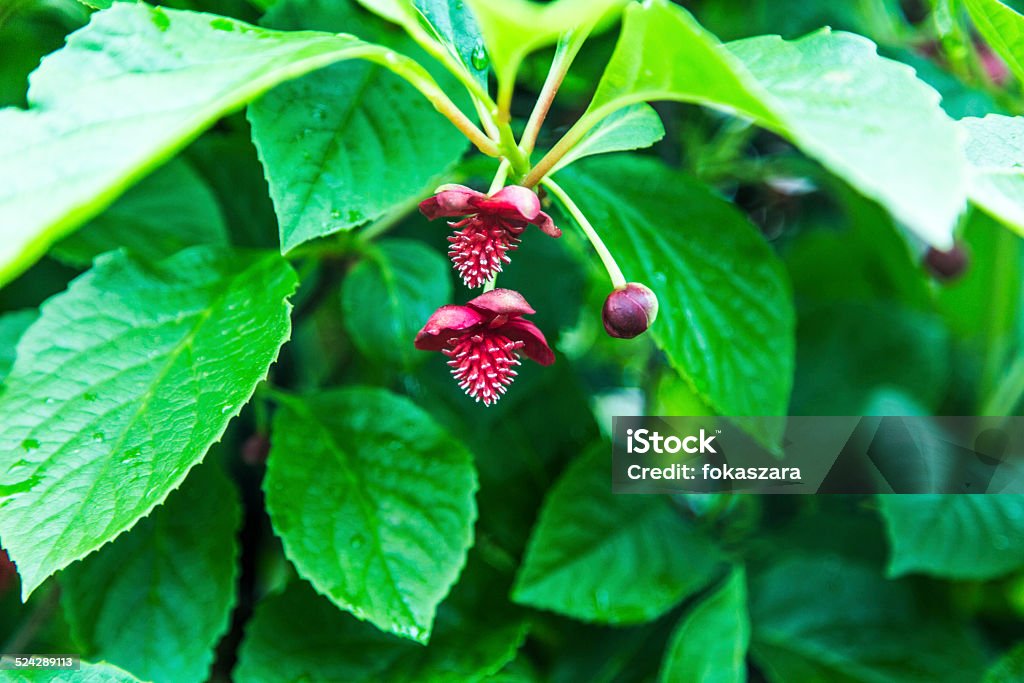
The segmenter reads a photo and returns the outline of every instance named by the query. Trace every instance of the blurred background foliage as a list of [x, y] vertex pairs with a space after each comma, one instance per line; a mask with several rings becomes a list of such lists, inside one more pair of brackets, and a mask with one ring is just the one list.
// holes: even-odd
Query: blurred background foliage
[[[971, 259], [965, 274], [948, 282], [922, 266], [922, 254], [883, 211], [778, 138], [745, 123], [696, 106], [659, 104], [667, 135], [650, 153], [711, 186], [742, 208], [783, 259], [792, 282], [798, 315], [796, 376], [790, 414], [867, 414], [896, 406], [906, 414], [1019, 414], [1024, 372], [1021, 363], [1022, 240], [976, 210], [966, 214], [958, 233]], [[1024, 681], [1021, 655], [994, 664], [1024, 638], [1024, 560], [1011, 564], [991, 559], [1024, 546], [1023, 503], [1007, 496], [998, 530], [979, 522], [965, 538], [944, 537], [942, 528], [919, 527], [918, 554], [958, 552], [978, 564], [965, 572], [922, 558], [896, 566], [896, 544], [885, 528], [901, 511], [870, 497], [694, 497], [672, 501], [665, 509], [695, 533], [714, 539], [723, 560], [744, 561], [752, 635], [750, 681], [978, 681], [990, 665], [989, 681]], [[564, 248], [584, 249], [570, 234], [564, 241], [526, 240], [501, 286], [530, 290], [537, 322], [560, 353], [560, 362], [545, 372], [528, 363], [507, 398], [486, 412], [467, 403], [435, 356], [395, 363], [366, 352], [349, 334], [342, 303], [355, 262], [325, 258], [309, 268], [296, 299], [296, 329], [273, 374], [276, 385], [298, 390], [354, 383], [387, 386], [409, 395], [476, 452], [481, 481], [475, 564], [486, 568], [488, 592], [506, 591], [546, 496], [566, 468], [606, 434], [613, 414], [697, 414], [704, 408], [644, 337], [627, 343], [605, 337], [599, 315], [608, 287], [596, 261], [588, 268]], [[0, 293], [0, 377], [9, 369], [15, 342], [44, 300], [65, 288], [104, 245], [103, 230], [143, 235], [154, 216], [176, 221], [175, 237], [274, 248], [277, 238], [276, 217], [243, 113], [220, 121], [169, 168], [147, 180], [100, 218]], [[956, 2], [877, 0], [691, 0], [681, 3], [723, 41], [774, 32], [790, 38], [827, 26], [869, 36], [889, 58], [906, 62], [941, 94], [952, 118], [995, 112], [1024, 115], [1023, 91], [960, 17], [941, 19]], [[259, 641], [242, 647], [240, 676], [257, 681], [260, 658], [290, 655], [266, 628], [269, 619], [290, 625], [297, 642], [333, 628], [339, 649], [363, 635], [346, 633], [356, 623], [296, 582], [263, 513], [260, 488], [268, 417], [258, 403], [237, 420], [213, 456], [233, 477], [244, 505], [239, 603], [213, 669], [214, 680], [226, 680], [236, 663], [245, 622], [256, 613], [247, 633]], [[514, 661], [488, 681], [647, 681], [700, 663], [700, 649], [732, 636], [695, 606], [713, 593], [730, 615], [733, 584], [721, 569], [711, 569], [715, 578], [652, 621], [635, 625], [598, 626], [540, 611], [529, 613], [530, 632]], [[74, 0], [0, 0], [0, 105], [24, 105], [28, 73], [72, 31], [88, 22], [89, 11]], [[0, 652], [98, 652], [72, 637], [54, 581], [21, 606], [11, 566], [0, 566]], [[588, 43], [566, 83], [540, 145], [550, 145], [581, 113], [615, 42], [614, 29]], [[157, 4], [210, 11], [256, 22], [272, 0], [180, 0]], [[547, 69], [550, 51], [529, 58], [513, 112], [525, 118]], [[441, 229], [410, 213], [388, 235], [437, 251]], [[461, 169], [468, 183], [485, 184], [489, 168], [477, 160]], [[609, 495], [601, 478], [592, 485], [592, 498], [612, 507], [628, 504]], [[676, 624], [699, 618], [690, 642], [673, 642]], [[545, 288], [529, 287], [542, 276]]]

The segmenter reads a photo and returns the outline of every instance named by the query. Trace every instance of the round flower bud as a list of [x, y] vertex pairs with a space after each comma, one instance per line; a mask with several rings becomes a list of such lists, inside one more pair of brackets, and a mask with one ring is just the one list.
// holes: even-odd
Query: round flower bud
[[637, 283], [629, 283], [623, 287], [618, 288], [609, 294], [603, 306], [602, 317], [606, 332], [612, 337], [626, 339], [634, 338], [645, 331], [655, 321], [658, 311], [658, 300], [653, 291], [643, 284]]
[[928, 249], [924, 259], [924, 263], [933, 276], [940, 280], [952, 280], [961, 276], [968, 266], [969, 260], [968, 252], [959, 242], [946, 252], [933, 247]]

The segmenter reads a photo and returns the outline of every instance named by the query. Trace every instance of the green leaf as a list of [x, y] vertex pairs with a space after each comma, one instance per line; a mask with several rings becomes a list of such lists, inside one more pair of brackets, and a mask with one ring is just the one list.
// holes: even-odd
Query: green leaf
[[[948, 333], [938, 317], [913, 311], [893, 304], [872, 303], [834, 303], [817, 307], [801, 315], [798, 326], [800, 337], [796, 363], [797, 373], [791, 404], [792, 415], [862, 415], [880, 388], [900, 389], [928, 408], [937, 407], [948, 389], [950, 344]], [[851, 338], [857, 338], [860, 343], [850, 344]]]
[[[562, 172], [559, 179], [598, 229], [629, 280], [645, 283], [657, 294], [660, 304], [659, 315], [649, 332], [665, 352], [674, 368], [690, 381], [705, 402], [727, 417], [786, 415], [794, 367], [794, 314], [785, 270], [758, 233], [735, 208], [702, 185], [650, 159], [620, 155], [614, 158], [588, 160]], [[768, 444], [778, 441], [779, 420], [759, 422], [745, 419], [743, 425]]]
[[904, 683], [933, 683], [937, 681], [976, 681], [981, 677], [984, 659], [974, 639], [965, 628], [915, 602], [913, 590], [904, 583], [885, 581], [878, 571], [840, 556], [806, 556], [792, 553], [786, 558], [774, 557], [769, 569], [751, 578], [752, 656], [770, 683], [879, 683], [893, 681]]
[[[460, 159], [469, 142], [408, 84], [381, 65], [350, 61], [329, 67], [277, 87], [250, 107], [248, 115], [253, 127], [253, 139], [263, 161], [279, 221], [281, 244], [284, 253], [309, 240], [356, 227], [423, 196], [441, 182], [439, 175]], [[293, 0], [275, 5], [263, 22], [276, 28], [355, 32], [364, 37], [370, 36], [407, 53], [417, 48], [407, 37], [397, 42], [378, 21], [347, 2], [325, 4], [303, 0]], [[449, 74], [439, 74], [439, 84], [450, 93], [459, 85]]]
[[337, 605], [382, 629], [425, 644], [429, 640], [436, 607], [456, 580], [472, 541], [477, 481], [470, 452], [409, 400], [379, 389], [352, 388], [297, 398], [283, 397], [274, 421], [272, 446], [264, 485], [271, 522], [300, 574]]
[[641, 101], [672, 100], [698, 103], [745, 116], [788, 139], [867, 196], [873, 198], [927, 242], [942, 248], [952, 247], [952, 232], [966, 201], [965, 160], [960, 137], [953, 122], [942, 112], [936, 92], [915, 78], [912, 68], [878, 56], [874, 44], [860, 36], [823, 30], [793, 42], [769, 35], [731, 43], [727, 50], [683, 9], [664, 0], [652, 0], [628, 6], [619, 42], [586, 115], [577, 126], [582, 131], [622, 107]]
[[294, 681], [344, 681], [354, 683], [446, 683], [453, 681], [468, 683], [482, 680], [512, 660], [525, 635], [525, 622], [507, 603], [500, 585], [493, 585], [493, 576], [474, 571], [472, 576], [463, 578], [439, 609], [437, 627], [429, 645], [425, 647], [381, 632], [340, 611], [326, 599], [317, 595], [303, 582], [292, 583], [282, 595], [268, 598], [257, 606], [254, 617], [247, 628], [234, 678], [239, 683], [284, 683]]
[[100, 254], [123, 246], [140, 258], [151, 261], [160, 260], [188, 247], [201, 244], [222, 245], [228, 243], [227, 230], [215, 197], [199, 176], [185, 162], [173, 161], [136, 186], [81, 230], [67, 237], [54, 247], [53, 256], [71, 265], [88, 266]]
[[5, 379], [14, 363], [16, 356], [16, 348], [18, 341], [27, 329], [38, 317], [38, 312], [33, 309], [29, 309], [0, 314], [0, 383]]
[[125, 671], [111, 664], [105, 662], [97, 663], [82, 662], [79, 670], [71, 671], [37, 670], [26, 670], [6, 671], [4, 680], [13, 683], [140, 683], [139, 679]]
[[355, 344], [365, 356], [387, 363], [394, 363], [409, 367], [428, 356], [412, 346], [415, 335], [435, 310], [451, 301], [452, 291], [449, 262], [436, 251], [414, 240], [389, 239], [377, 242], [366, 254], [366, 258], [354, 267], [346, 277], [342, 291], [343, 320]]
[[[973, 388], [978, 400], [977, 410], [969, 411], [979, 415], [1012, 414], [1018, 397], [1009, 379], [1011, 363], [1018, 360], [1017, 346], [1020, 338], [1021, 313], [1024, 302], [1024, 244], [1019, 235], [1006, 230], [997, 220], [979, 211], [973, 211], [960, 232], [960, 240], [970, 257], [969, 266], [962, 276], [951, 282], [945, 282], [937, 294], [936, 301], [943, 316], [943, 322], [962, 344], [961, 348], [972, 353], [980, 362]], [[1003, 389], [1010, 389], [1009, 395], [1003, 393]], [[939, 363], [949, 363], [945, 357]]]
[[472, 77], [486, 90], [489, 70], [489, 66], [480, 29], [472, 13], [463, 3], [446, 0], [413, 0], [413, 4], [423, 19], [432, 29], [438, 42], [446, 47]]
[[649, 147], [664, 138], [665, 131], [659, 115], [652, 107], [643, 103], [638, 103], [618, 110], [602, 120], [551, 169], [553, 173], [584, 157], [613, 152], [634, 150]]
[[1018, 80], [1024, 81], [1024, 16], [1002, 2], [995, 0], [962, 0], [978, 31], [995, 52], [1001, 57]]
[[967, 134], [967, 156], [970, 163], [970, 200], [988, 214], [1024, 236], [1024, 118], [991, 114], [983, 118], [965, 118], [959, 122]]
[[16, 362], [0, 396], [0, 452], [11, 454], [0, 473], [0, 540], [19, 568], [25, 598], [51, 574], [102, 546], [133, 526], [177, 487], [251, 396], [290, 333], [288, 297], [297, 285], [294, 272], [278, 254], [236, 252], [197, 246], [156, 264], [137, 261], [118, 251], [100, 257], [92, 269], [43, 306], [40, 318], [21, 338]]
[[999, 660], [986, 674], [984, 683], [1017, 683], [1024, 679], [1024, 645], [1019, 644]]
[[742, 568], [737, 568], [730, 576], [723, 586], [702, 601], [679, 622], [669, 642], [659, 677], [661, 681], [677, 683], [746, 683], [746, 658], [750, 635], [750, 625], [747, 610], [746, 576]]
[[281, 82], [342, 60], [356, 58], [378, 61], [427, 89], [438, 87], [420, 66], [388, 49], [362, 42], [351, 36], [309, 32], [275, 32], [213, 15], [151, 7], [142, 3], [115, 3], [112, 8], [94, 14], [89, 25], [69, 38], [66, 47], [46, 58], [31, 79], [28, 110], [0, 109], [0, 214], [0, 285], [7, 283], [47, 252], [48, 247], [103, 210], [134, 183], [167, 160], [226, 113], [237, 109]]
[[1024, 549], [1018, 541], [1024, 534], [1024, 497], [1017, 495], [881, 495], [878, 499], [891, 545], [891, 554], [888, 570], [890, 576], [920, 573], [946, 578], [982, 580], [998, 577], [1024, 566]]
[[560, 37], [572, 31], [583, 30], [589, 31], [595, 26], [613, 21], [629, 0], [559, 0], [544, 4], [527, 0], [466, 0], [473, 12], [481, 29], [489, 60], [500, 84], [507, 88], [511, 87], [523, 59], [532, 52], [556, 44]]
[[645, 622], [657, 618], [710, 581], [722, 557], [716, 546], [687, 522], [666, 496], [616, 495], [611, 493], [609, 445], [592, 449], [572, 463], [551, 490], [541, 510], [511, 596], [517, 603], [552, 611], [586, 621], [622, 624]]
[[214, 658], [214, 646], [228, 628], [230, 612], [235, 602], [238, 545], [235, 537], [242, 515], [233, 485], [215, 464], [196, 468], [177, 492], [129, 532], [90, 557], [67, 568], [60, 576], [62, 605], [76, 641], [88, 658], [114, 662], [144, 679], [170, 683], [206, 681]]

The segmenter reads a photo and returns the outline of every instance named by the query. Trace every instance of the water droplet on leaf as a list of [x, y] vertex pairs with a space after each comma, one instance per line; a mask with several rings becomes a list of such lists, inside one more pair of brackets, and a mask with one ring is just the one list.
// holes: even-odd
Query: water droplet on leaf
[[37, 439], [29, 438], [22, 441], [21, 445], [24, 450], [29, 451], [37, 449], [40, 447], [40, 443]]
[[471, 56], [471, 63], [474, 68], [481, 71], [487, 69], [489, 65], [489, 59], [485, 48], [482, 43], [478, 43], [474, 49]]

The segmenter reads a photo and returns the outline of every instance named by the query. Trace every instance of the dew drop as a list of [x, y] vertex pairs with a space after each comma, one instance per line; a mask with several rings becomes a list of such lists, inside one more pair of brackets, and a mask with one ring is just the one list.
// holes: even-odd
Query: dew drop
[[366, 541], [364, 536], [361, 534], [354, 534], [350, 539], [350, 545], [353, 550], [357, 550], [363, 547]]
[[218, 18], [210, 21], [210, 25], [214, 30], [229, 31], [233, 31], [235, 27], [233, 22], [225, 18]]
[[103, 443], [105, 440], [105, 434], [102, 432], [95, 432], [92, 436], [93, 442], [98, 443]]
[[481, 71], [487, 69], [489, 65], [489, 59], [485, 48], [482, 43], [478, 43], [471, 54], [471, 63], [474, 68]]
[[222, 414], [226, 414], [230, 412], [233, 408], [234, 407], [230, 404], [226, 404], [222, 407], [221, 412]]
[[86, 392], [88, 393], [83, 394], [83, 398], [85, 401], [92, 402], [97, 400], [98, 398], [97, 394], [90, 392]]
[[340, 219], [342, 214], [342, 212], [338, 209], [333, 209], [330, 213], [331, 218], [334, 219]]
[[347, 216], [347, 220], [352, 223], [356, 223], [361, 221], [365, 218], [361, 212], [354, 210], [350, 210]]
[[29, 438], [22, 441], [21, 445], [23, 449], [27, 451], [31, 451], [40, 448], [40, 443], [37, 439]]
[[51, 397], [45, 399], [44, 403], [47, 405], [51, 405], [55, 403], [55, 399]]

